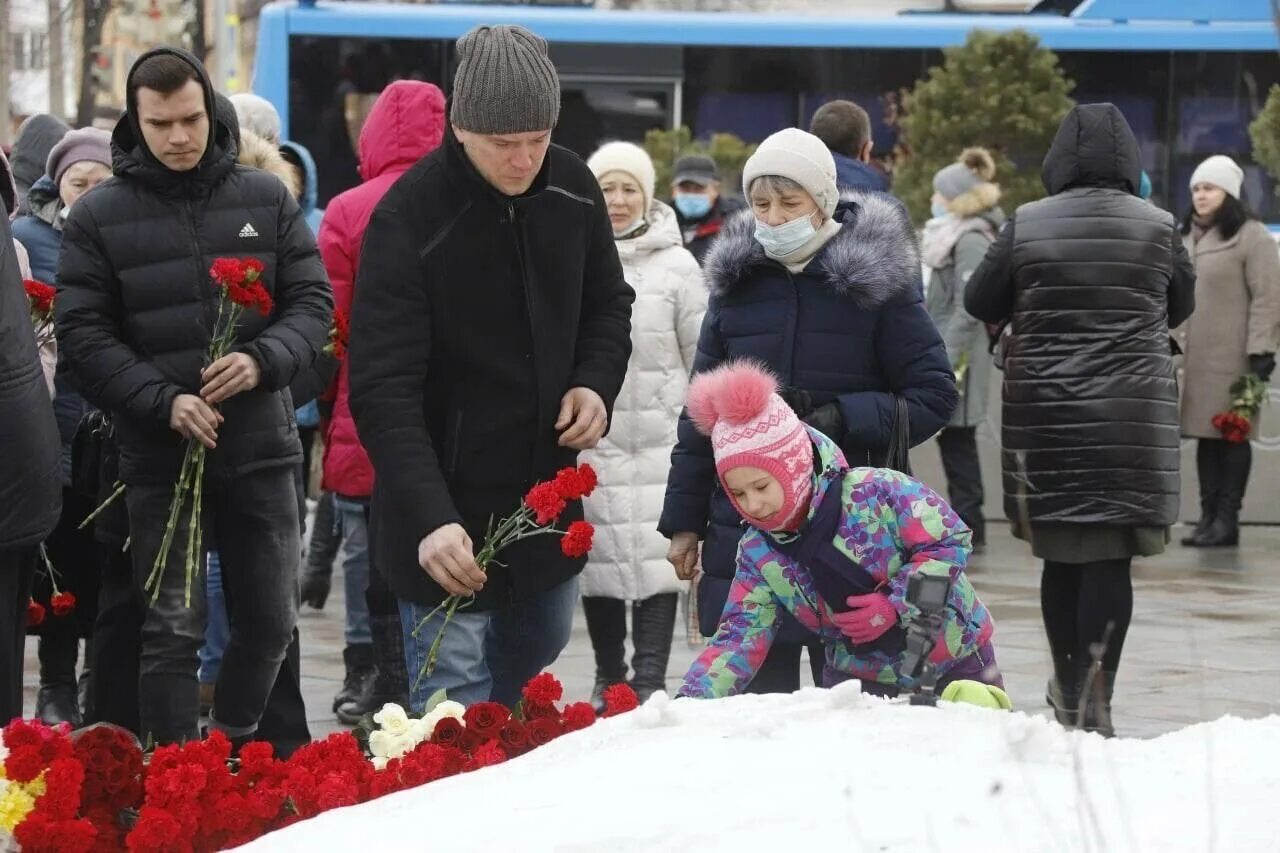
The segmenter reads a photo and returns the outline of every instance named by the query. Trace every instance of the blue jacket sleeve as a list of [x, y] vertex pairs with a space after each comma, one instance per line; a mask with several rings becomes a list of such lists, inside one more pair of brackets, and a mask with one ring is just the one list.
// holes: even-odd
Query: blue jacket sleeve
[[[697, 430], [685, 409], [681, 413], [677, 428], [677, 443], [673, 449], [665, 499], [658, 530], [668, 538], [679, 532], [695, 532], [702, 538], [707, 528], [710, 498], [716, 480], [715, 467], [710, 440]], [[701, 326], [692, 375], [713, 369], [724, 361], [727, 356], [720, 330], [718, 297], [712, 296]]]
[[895, 418], [894, 396], [906, 398], [912, 446], [926, 441], [946, 425], [958, 403], [955, 378], [940, 335], [919, 298], [909, 301], [887, 304], [881, 307], [877, 325], [875, 346], [878, 362], [891, 391], [858, 392], [841, 395], [838, 399], [846, 427], [846, 439], [860, 446], [875, 449], [888, 447]]

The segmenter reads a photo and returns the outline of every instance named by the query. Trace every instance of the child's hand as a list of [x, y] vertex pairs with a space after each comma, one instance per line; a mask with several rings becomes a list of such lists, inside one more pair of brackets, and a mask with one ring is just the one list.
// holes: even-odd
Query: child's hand
[[853, 609], [847, 612], [834, 614], [832, 618], [843, 634], [859, 645], [875, 641], [898, 622], [898, 614], [887, 597], [878, 592], [865, 595], [848, 597], [845, 603]]
[[668, 552], [667, 559], [672, 565], [679, 579], [684, 580], [692, 580], [697, 573], [698, 559], [698, 537], [696, 533], [688, 532], [679, 532], [672, 535]]

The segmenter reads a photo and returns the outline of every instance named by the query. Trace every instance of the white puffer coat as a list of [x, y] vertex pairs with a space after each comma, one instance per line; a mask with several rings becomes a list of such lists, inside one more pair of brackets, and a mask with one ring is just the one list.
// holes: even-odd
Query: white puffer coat
[[674, 211], [657, 200], [650, 206], [648, 230], [639, 237], [616, 241], [625, 277], [636, 293], [631, 322], [633, 350], [625, 380], [614, 409], [610, 432], [592, 452], [582, 455], [598, 472], [600, 486], [586, 502], [586, 518], [596, 526], [594, 545], [581, 580], [582, 594], [638, 601], [660, 593], [684, 591], [686, 584], [678, 580], [666, 558], [667, 540], [656, 530], [664, 499], [671, 450], [676, 441], [676, 425], [684, 400], [708, 294], [698, 264], [683, 246]]

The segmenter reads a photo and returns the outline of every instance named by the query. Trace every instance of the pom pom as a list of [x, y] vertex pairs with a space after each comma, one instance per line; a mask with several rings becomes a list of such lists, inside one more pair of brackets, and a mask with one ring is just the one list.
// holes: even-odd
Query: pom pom
[[993, 157], [985, 148], [977, 147], [972, 147], [964, 150], [960, 157], [960, 162], [982, 181], [989, 182], [994, 179], [996, 172], [996, 167]]
[[687, 404], [689, 414], [695, 425], [703, 434], [710, 435], [716, 424], [723, 420], [732, 423], [743, 423], [754, 418], [766, 409], [778, 386], [776, 378], [761, 365], [748, 361], [736, 361], [698, 375], [693, 380], [688, 391]]

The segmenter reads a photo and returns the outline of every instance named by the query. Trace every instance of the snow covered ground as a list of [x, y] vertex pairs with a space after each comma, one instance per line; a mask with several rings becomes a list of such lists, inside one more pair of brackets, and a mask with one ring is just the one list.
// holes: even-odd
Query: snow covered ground
[[634, 713], [599, 723], [516, 760], [312, 819], [259, 840], [245, 850], [376, 851], [561, 851], [569, 853], [676, 851], [836, 850], [843, 851], [1280, 851], [1280, 716], [1248, 721], [1227, 717], [1150, 740], [1111, 740], [1064, 730], [1043, 718], [956, 705], [920, 709], [862, 696], [853, 682], [831, 691], [810, 688], [790, 696], [743, 696], [721, 701], [669, 700], [662, 694]]

